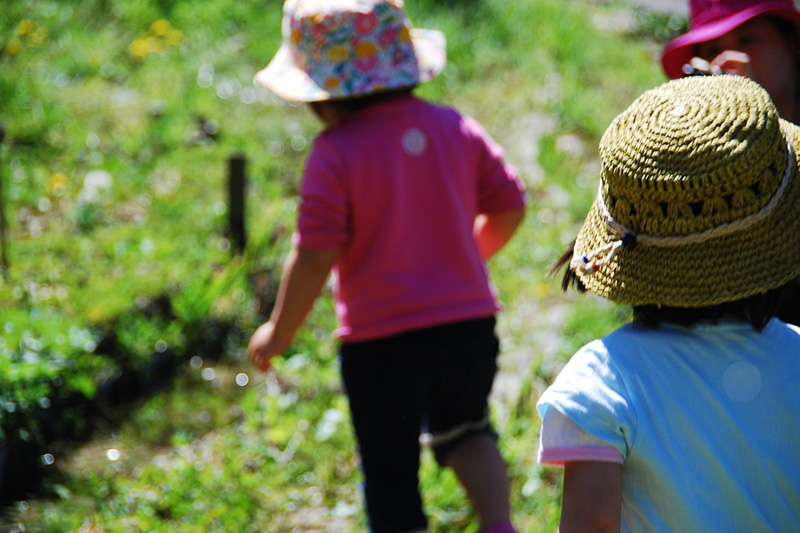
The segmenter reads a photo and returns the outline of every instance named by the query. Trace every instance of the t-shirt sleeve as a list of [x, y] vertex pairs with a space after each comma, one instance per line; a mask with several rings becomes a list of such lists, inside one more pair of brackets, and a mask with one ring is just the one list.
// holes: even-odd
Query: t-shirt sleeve
[[542, 429], [540, 433], [538, 460], [541, 464], [561, 465], [570, 461], [593, 461], [622, 463], [624, 458], [617, 450], [582, 429], [573, 421], [555, 409], [548, 409], [542, 423]]
[[503, 148], [495, 142], [477, 121], [469, 117], [464, 117], [464, 123], [472, 136], [475, 144], [475, 150], [478, 155], [478, 166], [480, 178], [479, 186], [478, 209], [479, 213], [491, 214], [523, 208], [525, 205], [524, 186], [515, 168], [503, 161], [504, 153]]
[[[580, 438], [572, 443], [578, 447], [595, 446], [613, 449], [620, 458], [626, 458], [635, 438], [636, 414], [618, 368], [609, 358], [602, 341], [598, 339], [579, 350], [565, 366], [554, 382], [542, 395], [536, 406], [543, 422], [540, 440], [545, 446], [539, 453], [545, 458], [554, 463], [578, 459], [551, 455], [546, 446], [566, 448], [571, 445], [564, 437], [570, 438], [568, 431], [577, 428], [581, 432], [572, 434]], [[571, 421], [574, 425], [565, 426], [559, 415]], [[591, 441], [580, 441], [584, 434], [591, 437]], [[554, 434], [554, 432], [564, 431], [564, 435]], [[617, 456], [609, 455], [606, 460]]]
[[350, 231], [346, 186], [343, 180], [342, 162], [333, 145], [323, 137], [318, 137], [315, 141], [304, 170], [300, 193], [301, 199], [296, 231], [292, 242], [299, 247], [318, 249], [335, 248], [344, 244], [349, 239]]

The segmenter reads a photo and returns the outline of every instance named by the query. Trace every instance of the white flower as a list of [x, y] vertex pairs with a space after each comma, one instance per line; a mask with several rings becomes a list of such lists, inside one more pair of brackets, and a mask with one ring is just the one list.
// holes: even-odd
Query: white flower
[[113, 184], [113, 178], [110, 173], [104, 170], [94, 170], [87, 173], [84, 179], [83, 187], [79, 194], [79, 199], [84, 202], [89, 203], [97, 202], [99, 199], [100, 192], [109, 189]]

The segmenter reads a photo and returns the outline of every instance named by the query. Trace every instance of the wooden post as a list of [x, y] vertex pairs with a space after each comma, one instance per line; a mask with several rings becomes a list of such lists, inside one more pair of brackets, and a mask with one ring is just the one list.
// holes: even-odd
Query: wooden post
[[[0, 272], [4, 278], [8, 275], [9, 263], [8, 264], [6, 234], [7, 232], [5, 214], [5, 202], [3, 192], [3, 187], [4, 175], [3, 171], [2, 158], [0, 158], [0, 268], [3, 272]], [[0, 150], [5, 136], [5, 129], [0, 125]]]
[[245, 184], [246, 178], [245, 174], [246, 160], [246, 156], [242, 153], [234, 153], [229, 160], [229, 224], [228, 233], [233, 245], [238, 253], [242, 253], [246, 245], [245, 216]]

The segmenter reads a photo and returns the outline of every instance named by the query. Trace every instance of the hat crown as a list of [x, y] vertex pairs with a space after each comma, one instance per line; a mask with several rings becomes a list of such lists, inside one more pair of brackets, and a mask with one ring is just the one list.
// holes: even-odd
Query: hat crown
[[770, 9], [777, 10], [783, 9], [788, 10], [793, 10], [794, 6], [792, 0], [772, 0], [768, 2], [764, 2], [764, 0], [690, 0], [690, 19], [692, 28], [696, 29], [718, 20], [722, 19], [753, 8], [761, 8], [765, 4], [770, 4]]
[[373, 93], [381, 90], [414, 85], [420, 80], [420, 68], [412, 41], [410, 24], [405, 14], [401, 0], [288, 0], [284, 6], [284, 16], [282, 28], [283, 42], [298, 68], [302, 70], [320, 87], [329, 93], [331, 97], [349, 97]]
[[408, 36], [410, 26], [403, 10], [403, 3], [399, 0], [290, 0], [285, 3], [282, 30], [284, 42], [302, 56], [312, 58], [326, 53], [337, 47], [353, 48], [366, 37], [378, 32], [384, 37], [379, 43], [383, 49], [389, 44], [389, 37]]
[[634, 232], [656, 236], [689, 235], [736, 221], [763, 209], [779, 188], [786, 163], [786, 142], [781, 131], [778, 114], [766, 91], [747, 78], [723, 75], [710, 84], [707, 79], [689, 78], [669, 83], [645, 93], [612, 123], [601, 140], [603, 200], [613, 218]]

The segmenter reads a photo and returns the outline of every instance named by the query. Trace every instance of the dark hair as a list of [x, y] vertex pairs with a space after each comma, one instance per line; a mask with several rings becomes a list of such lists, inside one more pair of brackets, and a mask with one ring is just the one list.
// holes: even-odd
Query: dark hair
[[[651, 305], [633, 306], [633, 319], [636, 324], [649, 329], [658, 328], [663, 322], [686, 327], [690, 327], [703, 322], [717, 323], [720, 319], [727, 318], [750, 323], [756, 331], [762, 331], [770, 320], [777, 315], [779, 307], [790, 295], [792, 281], [783, 286], [739, 300], [711, 306], [692, 308], [675, 307]], [[584, 293], [586, 288], [574, 272], [568, 266], [574, 254], [575, 240], [573, 240], [564, 253], [554, 264], [550, 271], [551, 275], [566, 265], [561, 284], [562, 291], [567, 291], [571, 286]]]
[[563, 267], [566, 267], [561, 282], [561, 288], [564, 292], [568, 291], [571, 286], [582, 293], [586, 291], [586, 288], [574, 272], [569, 266], [574, 254], [574, 249], [576, 241], [573, 239], [570, 243], [565, 251], [554, 263], [548, 273], [550, 275], [554, 274]]
[[796, 42], [798, 38], [796, 26], [788, 19], [775, 15], [769, 15], [769, 14], [764, 17], [771, 22], [784, 39]]
[[[368, 95], [349, 98], [327, 100], [327, 104], [335, 106], [338, 115], [342, 115], [357, 112], [377, 104], [402, 95], [407, 95], [411, 93], [416, 86], [410, 86], [401, 88], [373, 93]], [[311, 109], [318, 115], [320, 114], [317, 107], [320, 102], [310, 102]]]
[[686, 327], [690, 327], [702, 322], [709, 322], [716, 323], [720, 320], [726, 318], [749, 323], [757, 331], [762, 331], [771, 319], [776, 316], [780, 304], [783, 300], [786, 293], [787, 285], [735, 301], [712, 306], [693, 308], [684, 308], [649, 305], [633, 307], [633, 316], [635, 323], [647, 328], [658, 328], [663, 322]]

